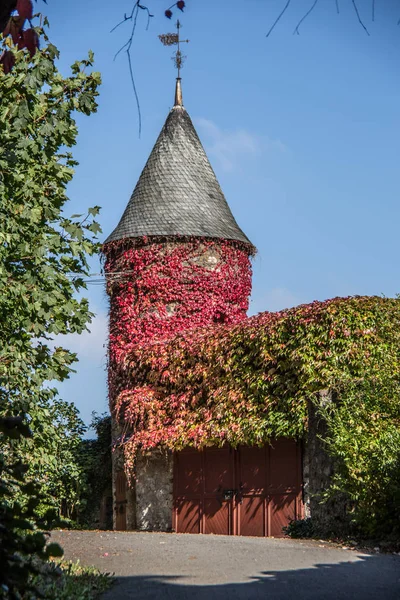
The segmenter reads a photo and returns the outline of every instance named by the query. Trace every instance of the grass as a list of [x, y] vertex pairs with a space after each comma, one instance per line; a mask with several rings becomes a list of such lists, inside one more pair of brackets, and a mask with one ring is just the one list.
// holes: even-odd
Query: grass
[[97, 598], [111, 586], [114, 578], [108, 573], [101, 573], [97, 568], [83, 566], [78, 562], [60, 561], [58, 562], [48, 563], [45, 574], [39, 576], [35, 582], [37, 586], [46, 598], [53, 600], [93, 600]]

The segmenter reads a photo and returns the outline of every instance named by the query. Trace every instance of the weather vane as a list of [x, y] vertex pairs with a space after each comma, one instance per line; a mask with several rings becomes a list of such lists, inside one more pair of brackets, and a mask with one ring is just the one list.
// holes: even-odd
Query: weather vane
[[178, 73], [178, 80], [180, 77], [180, 71], [186, 58], [186, 56], [182, 54], [180, 47], [180, 43], [188, 43], [189, 39], [183, 40], [180, 39], [180, 28], [182, 27], [179, 20], [178, 20], [176, 24], [177, 29], [177, 33], [171, 33], [163, 34], [158, 36], [163, 45], [168, 46], [177, 45], [177, 49], [172, 58], [177, 69]]

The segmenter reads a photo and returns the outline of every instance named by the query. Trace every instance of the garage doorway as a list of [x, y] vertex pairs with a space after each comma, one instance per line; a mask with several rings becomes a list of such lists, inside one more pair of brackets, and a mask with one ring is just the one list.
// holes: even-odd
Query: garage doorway
[[174, 461], [174, 494], [173, 527], [177, 533], [199, 533], [208, 534], [283, 537], [282, 528], [292, 520], [303, 517], [302, 488], [301, 450], [299, 444], [290, 439], [280, 439], [265, 447], [250, 447], [242, 446], [236, 449], [229, 446], [199, 450], [189, 448], [175, 454]]

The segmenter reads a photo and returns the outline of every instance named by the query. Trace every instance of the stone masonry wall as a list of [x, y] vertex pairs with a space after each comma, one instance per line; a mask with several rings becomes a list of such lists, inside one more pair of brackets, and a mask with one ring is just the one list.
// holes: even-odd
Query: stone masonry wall
[[[326, 434], [326, 424], [318, 415], [315, 406], [310, 402], [309, 409], [309, 423], [308, 436], [303, 457], [303, 470], [305, 513], [307, 517], [311, 516], [316, 527], [323, 533], [328, 534], [332, 532], [338, 533], [343, 527], [346, 517], [346, 504], [344, 498], [338, 497], [323, 502], [323, 492], [329, 487], [331, 478], [334, 472], [334, 464], [331, 457], [327, 454], [322, 440]], [[322, 390], [319, 394], [319, 402], [325, 403], [334, 401], [331, 390]]]
[[136, 492], [136, 527], [140, 530], [165, 531], [172, 531], [173, 485], [173, 459], [172, 454], [165, 451], [155, 450], [138, 456], [136, 466], [136, 480], [135, 484]]

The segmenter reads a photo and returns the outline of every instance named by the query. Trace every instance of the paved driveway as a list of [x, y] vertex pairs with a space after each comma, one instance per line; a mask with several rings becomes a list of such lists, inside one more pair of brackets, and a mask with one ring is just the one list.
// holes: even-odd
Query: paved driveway
[[77, 559], [87, 565], [94, 565], [105, 571], [114, 572], [118, 577], [116, 584], [104, 595], [103, 600], [275, 600], [307, 599], [318, 600], [400, 600], [400, 555], [370, 555], [352, 550], [345, 550], [326, 543], [274, 539], [153, 533], [72, 531], [53, 533], [53, 539], [63, 545], [66, 558]]

